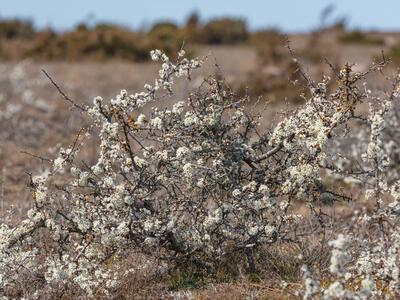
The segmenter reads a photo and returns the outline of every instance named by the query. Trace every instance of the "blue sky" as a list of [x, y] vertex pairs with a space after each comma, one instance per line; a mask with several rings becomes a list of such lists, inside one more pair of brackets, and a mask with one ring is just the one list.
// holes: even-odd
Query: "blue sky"
[[400, 0], [302, 0], [231, 0], [227, 1], [217, 0], [155, 0], [151, 1], [123, 0], [70, 0], [66, 1], [46, 0], [0, 0], [0, 18], [17, 17], [32, 19], [37, 27], [42, 28], [50, 25], [59, 30], [69, 29], [81, 21], [86, 20], [90, 14], [92, 22], [106, 21], [120, 24], [134, 28], [148, 26], [157, 20], [173, 20], [181, 24], [190, 12], [196, 10], [204, 20], [214, 17], [225, 16], [232, 16], [246, 18], [251, 29], [273, 26], [286, 31], [296, 32], [309, 30], [318, 26], [320, 13], [324, 7], [333, 4], [335, 9], [331, 19], [342, 16], [349, 16], [349, 26], [367, 29], [400, 30]]

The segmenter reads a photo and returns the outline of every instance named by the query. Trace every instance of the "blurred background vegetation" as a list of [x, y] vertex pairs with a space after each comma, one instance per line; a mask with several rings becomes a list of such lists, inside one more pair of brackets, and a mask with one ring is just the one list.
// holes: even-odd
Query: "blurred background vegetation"
[[269, 100], [285, 98], [291, 102], [298, 102], [303, 100], [298, 96], [301, 92], [294, 82], [301, 79], [296, 71], [297, 66], [286, 46], [288, 38], [292, 41], [301, 41], [295, 45], [296, 54], [304, 64], [313, 66], [314, 75], [326, 71], [321, 63], [328, 57], [332, 67], [339, 68], [342, 63], [334, 53], [343, 53], [355, 46], [373, 50], [376, 58], [382, 48], [396, 63], [400, 63], [400, 38], [388, 42], [382, 32], [369, 32], [347, 28], [345, 18], [340, 18], [326, 26], [324, 20], [330, 11], [321, 14], [321, 24], [314, 31], [304, 34], [292, 34], [288, 37], [278, 29], [270, 28], [250, 32], [244, 19], [228, 17], [216, 18], [205, 21], [196, 13], [190, 14], [182, 25], [165, 21], [156, 23], [145, 29], [135, 30], [115, 24], [105, 23], [90, 25], [91, 21], [79, 23], [72, 31], [58, 32], [50, 28], [37, 30], [31, 21], [19, 19], [0, 19], [0, 61], [19, 61], [25, 59], [36, 61], [93, 61], [97, 62], [114, 61], [144, 62], [150, 60], [149, 51], [153, 49], [162, 49], [173, 59], [183, 44], [189, 56], [195, 56], [198, 49], [205, 46], [217, 47], [222, 46], [233, 47], [249, 47], [257, 54], [257, 68], [246, 75], [248, 80], [232, 83], [234, 90], [241, 95], [260, 96], [267, 96]]
[[187, 18], [186, 22], [182, 27], [170, 22], [162, 22], [156, 23], [148, 29], [135, 31], [115, 24], [98, 24], [91, 26], [85, 23], [78, 24], [72, 31], [64, 32], [55, 32], [51, 28], [39, 31], [35, 29], [31, 21], [14, 19], [10, 20], [0, 20], [0, 60], [16, 60], [28, 58], [47, 60], [69, 60], [73, 61], [86, 60], [94, 60], [121, 59], [133, 61], [144, 61], [149, 59], [149, 51], [156, 48], [162, 49], [172, 56], [181, 48], [184, 42], [189, 45], [205, 44], [214, 45], [247, 43], [251, 38], [245, 21], [240, 19], [228, 18], [213, 19], [205, 23], [200, 23], [198, 14], [194, 13]]
[[[280, 49], [284, 40], [283, 35], [276, 29], [267, 29], [250, 32], [245, 20], [238, 18], [231, 18], [227, 17], [211, 19], [206, 22], [201, 22], [198, 13], [191, 13], [183, 25], [179, 26], [172, 22], [159, 22], [154, 24], [147, 29], [134, 30], [116, 24], [104, 23], [93, 25], [84, 22], [77, 25], [73, 30], [64, 32], [57, 32], [50, 28], [37, 31], [31, 21], [19, 19], [0, 19], [0, 60], [18, 60], [28, 58], [43, 60], [66, 60], [70, 61], [91, 60], [100, 61], [112, 59], [119, 59], [133, 61], [145, 61], [149, 59], [148, 51], [156, 48], [163, 49], [172, 56], [181, 48], [184, 43], [192, 49], [197, 45], [249, 45], [256, 48], [260, 55], [261, 62], [265, 64], [270, 62], [284, 59]], [[349, 44], [384, 45], [383, 38], [372, 32], [365, 32], [358, 30], [346, 30], [346, 19], [339, 19], [336, 23], [330, 25], [328, 29], [337, 31], [337, 43]], [[327, 31], [326, 27], [321, 26], [318, 30]]]

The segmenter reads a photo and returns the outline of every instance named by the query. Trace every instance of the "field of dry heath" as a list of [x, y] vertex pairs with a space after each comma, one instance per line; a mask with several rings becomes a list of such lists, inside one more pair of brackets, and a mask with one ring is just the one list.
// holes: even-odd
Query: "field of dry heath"
[[[101, 95], [104, 99], [111, 99], [124, 88], [130, 93], [141, 91], [146, 83], [153, 83], [159, 69], [159, 64], [148, 61], [135, 61], [116, 56], [110, 59], [87, 57], [67, 60], [37, 55], [13, 58], [2, 55], [0, 66], [0, 218], [16, 224], [33, 204], [31, 192], [27, 187], [30, 174], [40, 174], [48, 172], [48, 163], [58, 155], [60, 147], [71, 145], [79, 130], [87, 121], [80, 111], [72, 106], [61, 92], [78, 104], [91, 104], [94, 97]], [[262, 127], [266, 130], [281, 117], [280, 112], [296, 108], [304, 101], [300, 95], [307, 92], [295, 83], [302, 80], [292, 62], [295, 57], [302, 65], [304, 70], [316, 81], [341, 69], [346, 63], [351, 64], [356, 72], [366, 71], [373, 61], [383, 58], [393, 61], [379, 74], [373, 74], [368, 79], [370, 87], [379, 89], [389, 85], [385, 77], [393, 74], [400, 61], [400, 34], [371, 32], [367, 33], [348, 31], [336, 28], [331, 28], [316, 33], [292, 35], [287, 37], [291, 44], [289, 49], [284, 35], [271, 31], [263, 32], [251, 42], [214, 45], [196, 41], [190, 46], [190, 55], [205, 58], [205, 67], [194, 73], [190, 82], [178, 81], [174, 89], [178, 93], [172, 97], [165, 99], [165, 107], [181, 99], [185, 100], [188, 93], [200, 84], [209, 74], [225, 79], [235, 93], [239, 95], [249, 95], [251, 100], [247, 103], [248, 109], [262, 113]], [[151, 259], [132, 254], [132, 262], [146, 260], [150, 267], [137, 277], [127, 279], [126, 286], [114, 298], [124, 299], [300, 299], [294, 293], [303, 282], [296, 257], [300, 252], [299, 245], [276, 245], [269, 250], [270, 257], [265, 257], [266, 274], [250, 276], [246, 274], [231, 274], [223, 269], [211, 278], [195, 273], [179, 272], [158, 277], [152, 271]], [[86, 147], [80, 158], [90, 164], [95, 163], [96, 137], [90, 143], [94, 146]], [[314, 263], [327, 268], [327, 254], [316, 247], [310, 250], [316, 257]], [[18, 41], [2, 48], [6, 51], [18, 46]], [[341, 213], [340, 205], [334, 209]], [[44, 71], [50, 76], [53, 82], [45, 75]]]

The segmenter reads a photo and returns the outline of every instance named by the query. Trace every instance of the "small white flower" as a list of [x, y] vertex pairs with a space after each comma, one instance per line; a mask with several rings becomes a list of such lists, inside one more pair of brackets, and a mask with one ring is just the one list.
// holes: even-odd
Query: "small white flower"
[[191, 163], [186, 163], [183, 167], [183, 173], [185, 177], [190, 177], [188, 178], [192, 177], [193, 173], [193, 168]]
[[237, 197], [241, 195], [241, 191], [239, 189], [235, 189], [234, 191], [233, 189], [232, 195], [235, 197]]
[[140, 168], [147, 166], [147, 162], [143, 159], [137, 156], [135, 156], [134, 159], [134, 163]]
[[163, 122], [161, 118], [159, 117], [155, 117], [155, 118], [150, 120], [150, 122], [151, 126], [157, 129], [162, 130], [163, 128]]
[[141, 114], [137, 117], [136, 124], [140, 126], [144, 126], [146, 121], [146, 116], [143, 114]]
[[177, 158], [181, 158], [187, 156], [190, 152], [189, 148], [188, 148], [184, 146], [180, 147], [176, 150], [176, 156]]
[[183, 57], [184, 57], [186, 53], [183, 49], [178, 52], [178, 57], [182, 58]]
[[162, 52], [160, 50], [156, 49], [157, 50], [152, 50], [150, 53], [151, 59], [154, 61], [158, 61], [160, 58], [162, 54]]

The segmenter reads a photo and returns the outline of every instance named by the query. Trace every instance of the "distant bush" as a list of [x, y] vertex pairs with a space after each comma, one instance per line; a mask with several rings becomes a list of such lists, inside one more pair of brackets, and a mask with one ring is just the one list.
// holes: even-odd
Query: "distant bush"
[[383, 45], [385, 40], [380, 37], [375, 36], [369, 33], [366, 33], [359, 30], [352, 30], [354, 31], [344, 32], [339, 35], [339, 41], [343, 43], [350, 44], [355, 44], [374, 45]]
[[[254, 99], [258, 97], [262, 97], [267, 101], [287, 101], [293, 103], [300, 103], [305, 100], [299, 96], [301, 91], [301, 87], [295, 85], [290, 82], [291, 79], [284, 74], [271, 74], [267, 72], [261, 72], [257, 71], [249, 74], [248, 79], [244, 82], [240, 83], [236, 89], [237, 93], [242, 96], [246, 95], [246, 94], [250, 96]], [[287, 69], [290, 69], [289, 65]]]
[[149, 32], [150, 35], [159, 34], [175, 32], [179, 30], [179, 28], [175, 23], [169, 22], [158, 22], [160, 23], [155, 23], [152, 27]]
[[161, 22], [153, 25], [153, 27], [144, 35], [144, 40], [150, 47], [152, 49], [165, 47], [166, 51], [170, 55], [174, 55], [181, 48], [183, 44], [188, 38], [183, 28], [177, 26], [176, 24], [168, 22]]
[[388, 52], [386, 53], [388, 57], [392, 59], [395, 63], [399, 63], [400, 61], [400, 43], [398, 43], [389, 48]]
[[32, 23], [33, 22], [14, 19], [12, 20], [0, 20], [0, 39], [30, 38], [34, 35], [34, 31]]
[[154, 33], [154, 37], [146, 36], [142, 33], [133, 32], [129, 30], [113, 25], [107, 24], [100, 24], [93, 28], [88, 28], [83, 25], [77, 26], [74, 31], [69, 32], [57, 35], [50, 31], [42, 32], [36, 34], [31, 47], [24, 55], [29, 57], [54, 60], [55, 59], [80, 60], [87, 59], [95, 60], [116, 59], [123, 59], [135, 61], [143, 61], [148, 59], [148, 52], [161, 43], [166, 45], [166, 52], [169, 53], [178, 50], [178, 43], [167, 41], [162, 34], [158, 35]]
[[272, 62], [276, 63], [281, 61], [283, 58], [288, 56], [288, 54], [284, 47], [285, 43], [285, 38], [283, 34], [276, 30], [264, 30], [260, 31], [257, 31], [252, 34], [250, 39], [250, 43], [257, 49], [257, 53], [262, 64], [267, 64]]
[[[286, 37], [277, 30], [264, 30], [253, 32], [249, 40], [249, 44], [255, 48], [257, 52], [258, 67], [255, 71], [251, 72], [245, 82], [242, 82], [235, 88], [239, 95], [243, 95], [247, 94], [253, 97], [263, 96], [268, 101], [282, 100], [287, 100], [291, 102], [301, 102], [302, 100], [299, 96], [301, 88], [295, 86], [289, 81], [298, 79], [298, 74], [295, 74], [296, 67], [286, 47]], [[288, 77], [288, 73], [293, 75]]]
[[[250, 36], [243, 20], [230, 18], [214, 19], [203, 25], [197, 14], [193, 13], [189, 16], [185, 25], [179, 26], [171, 22], [160, 22], [155, 24], [147, 31], [134, 31], [114, 24], [104, 23], [92, 26], [83, 23], [76, 26], [71, 32], [57, 33], [50, 29], [36, 32], [31, 22], [18, 20], [0, 21], [0, 40], [15, 41], [15, 45], [6, 45], [0, 53], [0, 57], [4, 59], [12, 59], [35, 58], [49, 60], [92, 60], [121, 59], [135, 61], [149, 60], [148, 53], [153, 48], [161, 48], [173, 58], [184, 43], [197, 44], [234, 44], [247, 42]], [[23, 39], [23, 47], [20, 46]]]
[[186, 28], [197, 28], [199, 26], [200, 22], [200, 17], [198, 13], [196, 12], [194, 12], [190, 14], [187, 19], [185, 25]]
[[208, 44], [235, 44], [247, 41], [249, 37], [249, 35], [245, 21], [239, 19], [224, 18], [220, 19], [214, 19], [208, 22], [204, 27], [201, 32], [201, 41], [202, 41]]

